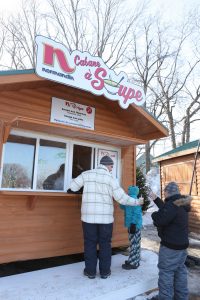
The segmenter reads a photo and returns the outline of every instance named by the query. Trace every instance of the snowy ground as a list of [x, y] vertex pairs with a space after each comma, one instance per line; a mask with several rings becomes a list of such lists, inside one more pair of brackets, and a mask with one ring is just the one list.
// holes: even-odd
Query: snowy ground
[[[153, 207], [143, 217], [142, 243], [141, 264], [137, 270], [126, 271], [120, 267], [128, 257], [122, 254], [113, 255], [112, 260], [112, 276], [105, 280], [100, 278], [98, 274], [96, 278], [91, 280], [83, 276], [84, 262], [80, 262], [52, 268], [17, 275], [9, 276], [0, 278], [0, 300], [89, 300], [144, 300], [149, 299], [158, 291], [154, 291], [149, 294], [144, 293], [147, 291], [152, 290], [157, 288], [158, 271], [157, 268], [157, 255], [160, 241], [155, 228], [152, 224], [151, 215]], [[200, 299], [200, 286], [199, 282], [200, 274], [200, 267], [196, 266], [188, 269], [188, 283], [190, 294], [194, 294], [199, 296], [191, 296], [190, 299]], [[188, 250], [189, 254], [200, 258], [200, 240], [192, 237], [190, 240], [191, 245]]]
[[142, 258], [140, 267], [136, 270], [124, 270], [120, 267], [127, 257], [121, 254], [114, 255], [112, 258], [112, 275], [107, 279], [102, 279], [98, 276], [92, 280], [87, 278], [82, 275], [82, 271], [84, 267], [84, 263], [83, 262], [37, 271], [0, 278], [0, 299], [5, 300], [64, 300], [68, 299], [73, 300], [124, 300], [129, 299], [146, 291], [157, 287], [157, 254], [147, 250], [142, 250]]

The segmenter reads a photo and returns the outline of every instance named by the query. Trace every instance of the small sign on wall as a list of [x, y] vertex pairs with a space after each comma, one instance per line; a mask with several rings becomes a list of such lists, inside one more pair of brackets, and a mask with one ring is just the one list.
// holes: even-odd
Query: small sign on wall
[[98, 149], [97, 161], [97, 165], [101, 164], [100, 163], [101, 158], [104, 156], [108, 156], [112, 159], [114, 163], [113, 167], [112, 172], [113, 177], [117, 178], [118, 173], [117, 175], [118, 159], [118, 153], [117, 151], [102, 149]]
[[83, 128], [91, 130], [94, 130], [95, 107], [88, 106], [73, 102], [53, 97], [52, 99], [51, 114], [50, 122], [61, 124]]

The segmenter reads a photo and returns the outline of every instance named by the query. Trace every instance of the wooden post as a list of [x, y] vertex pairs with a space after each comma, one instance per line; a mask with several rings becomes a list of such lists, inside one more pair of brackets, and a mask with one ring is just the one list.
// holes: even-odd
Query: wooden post
[[197, 156], [198, 158], [198, 153], [200, 145], [200, 139], [198, 142], [197, 151], [196, 151], [194, 163], [192, 177], [190, 187], [189, 195], [191, 195], [193, 182], [194, 178], [194, 174], [196, 166]]

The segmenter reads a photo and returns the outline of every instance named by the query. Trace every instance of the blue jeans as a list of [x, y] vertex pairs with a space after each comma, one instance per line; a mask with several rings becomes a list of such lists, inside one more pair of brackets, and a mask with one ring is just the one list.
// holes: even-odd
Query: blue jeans
[[[111, 244], [113, 225], [113, 223], [109, 224], [94, 224], [83, 222], [82, 223], [84, 239], [84, 250], [85, 268], [88, 274], [92, 275], [96, 275], [97, 260], [99, 257], [99, 270], [101, 275], [105, 275], [110, 272], [111, 264], [111, 257], [112, 253]], [[97, 245], [99, 245], [99, 254], [97, 257]]]
[[185, 261], [187, 256], [187, 250], [178, 250], [170, 249], [166, 247], [161, 245], [159, 252], [159, 259], [158, 263], [159, 273], [158, 288], [159, 286], [159, 300], [188, 300], [187, 276], [187, 270], [185, 265]]

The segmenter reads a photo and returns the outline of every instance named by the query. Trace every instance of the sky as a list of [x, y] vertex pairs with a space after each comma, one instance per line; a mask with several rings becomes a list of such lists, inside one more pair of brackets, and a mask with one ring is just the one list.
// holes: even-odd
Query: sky
[[[189, 0], [191, 1], [185, 0], [149, 0], [150, 2], [148, 5], [148, 11], [150, 11], [153, 13], [157, 12], [164, 13], [164, 18], [170, 19], [173, 20], [178, 20], [185, 17], [184, 16], [186, 11], [189, 11], [199, 4], [199, 0]], [[22, 1], [20, 0], [7, 0], [5, 1], [1, 1], [0, 12], [4, 14], [15, 13], [20, 10], [20, 5]], [[134, 1], [130, 0], [130, 6], [134, 6]], [[40, 3], [44, 3], [47, 1], [41, 0], [40, 1]]]
[[[182, 21], [188, 12], [195, 9], [200, 2], [200, 0], [156, 0], [145, 0], [148, 2], [147, 7], [147, 11], [153, 15], [157, 14], [161, 14], [163, 19], [167, 21], [171, 21], [177, 23]], [[16, 14], [21, 9], [21, 5], [22, 1], [20, 0], [8, 0], [4, 1], [1, 1], [0, 10], [0, 16], [3, 15], [3, 16], [11, 14]], [[164, 143], [164, 145], [162, 141], [162, 148], [158, 143], [154, 151], [154, 156], [160, 155], [163, 151], [167, 151], [171, 149], [171, 143], [169, 142]], [[200, 139], [199, 130], [196, 122], [192, 129], [191, 134], [191, 140]], [[132, 0], [126, 0], [125, 3], [128, 3], [130, 7], [133, 7], [136, 2]], [[45, 7], [46, 0], [39, 0], [39, 3], [42, 3], [42, 6]], [[68, 1], [70, 0], [65, 0]], [[83, 1], [85, 0], [80, 0]], [[161, 141], [160, 144], [161, 146]]]

